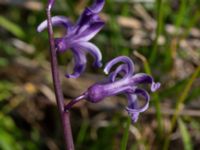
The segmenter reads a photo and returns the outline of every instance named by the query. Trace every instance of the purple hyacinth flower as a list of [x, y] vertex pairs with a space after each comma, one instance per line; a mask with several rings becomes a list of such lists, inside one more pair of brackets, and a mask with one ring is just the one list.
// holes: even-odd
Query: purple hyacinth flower
[[[71, 78], [75, 78], [79, 77], [81, 73], [85, 70], [86, 62], [86, 52], [90, 53], [94, 58], [95, 59], [94, 66], [96, 67], [100, 67], [102, 66], [101, 62], [102, 58], [102, 55], [98, 47], [93, 44], [93, 43], [89, 42], [102, 28], [104, 26], [104, 22], [100, 19], [99, 15], [98, 15], [103, 8], [105, 1], [103, 0], [96, 0], [93, 5], [85, 9], [81, 15], [76, 23], [74, 25], [67, 17], [61, 16], [56, 16], [52, 17], [52, 25], [55, 26], [62, 26], [66, 29], [66, 33], [64, 37], [59, 38], [55, 38], [55, 44], [57, 52], [64, 52], [68, 50], [70, 48], [74, 56], [75, 65], [73, 74], [66, 74], [66, 77]], [[47, 28], [47, 20], [45, 20], [38, 26], [37, 31], [40, 32]], [[51, 3], [53, 4], [53, 0]]]
[[[124, 94], [127, 96], [128, 102], [128, 106], [126, 107], [126, 111], [127, 111], [131, 118], [133, 123], [137, 121], [140, 113], [145, 111], [148, 108], [149, 104], [150, 97], [147, 91], [144, 89], [137, 87], [141, 84], [151, 84], [151, 91], [154, 92], [160, 87], [160, 83], [155, 83], [153, 79], [150, 75], [143, 73], [134, 74], [134, 65], [131, 59], [125, 56], [120, 56], [108, 62], [104, 70], [105, 73], [108, 74], [113, 66], [118, 63], [123, 63], [116, 68], [115, 71], [111, 72], [106, 82], [101, 83], [97, 83], [88, 88], [88, 90], [80, 96], [70, 102], [65, 108], [66, 110], [70, 109], [73, 105], [82, 99], [85, 99], [90, 102], [96, 103], [100, 101], [109, 96], [117, 95], [120, 94]], [[144, 102], [143, 106], [139, 106], [139, 101], [138, 96], [142, 96], [144, 98], [145, 102]], [[123, 76], [121, 77], [123, 78], [118, 78], [119, 75]]]

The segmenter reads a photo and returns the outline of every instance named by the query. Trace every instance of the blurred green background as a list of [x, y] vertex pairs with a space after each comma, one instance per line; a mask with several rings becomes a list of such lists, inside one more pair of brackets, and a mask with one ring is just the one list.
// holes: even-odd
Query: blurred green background
[[[162, 85], [158, 92], [151, 94], [151, 104], [149, 109], [140, 115], [138, 122], [132, 125], [124, 108], [128, 101], [123, 97], [111, 97], [98, 104], [90, 104], [84, 101], [76, 105], [71, 111], [71, 118], [74, 138], [76, 149], [81, 150], [159, 150], [163, 149], [178, 150], [198, 150], [200, 145], [200, 8], [200, 0], [106, 0], [105, 7], [101, 14], [101, 18], [106, 22], [105, 26], [96, 37], [92, 40], [102, 51], [104, 64], [111, 59], [120, 55], [126, 55], [132, 58], [135, 64], [136, 72], [145, 72], [154, 76]], [[55, 101], [50, 70], [47, 32], [37, 33], [36, 28], [39, 23], [45, 19], [45, 7], [46, 1], [26, 0], [1, 0], [0, 3], [0, 149], [5, 150], [59, 150], [64, 148], [61, 125]], [[71, 52], [69, 51], [64, 54], [58, 56], [64, 93], [66, 102], [77, 96], [87, 89], [94, 81], [99, 81], [105, 77], [101, 69], [94, 69], [92, 66], [92, 59], [89, 55], [86, 72], [77, 80], [64, 78], [64, 73], [73, 71], [73, 61]], [[68, 16], [75, 22], [84, 8], [90, 4], [93, 0], [56, 0], [52, 14]], [[59, 28], [55, 28], [55, 36], [59, 37], [63, 34], [63, 30]]]

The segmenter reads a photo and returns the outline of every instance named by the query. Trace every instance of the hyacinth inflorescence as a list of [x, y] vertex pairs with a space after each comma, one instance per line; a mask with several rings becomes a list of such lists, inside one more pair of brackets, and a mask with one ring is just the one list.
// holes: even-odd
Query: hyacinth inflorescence
[[[55, 45], [57, 52], [64, 52], [70, 49], [72, 52], [74, 57], [75, 63], [74, 72], [71, 74], [66, 74], [66, 77], [71, 78], [76, 78], [80, 76], [80, 74], [84, 72], [86, 65], [87, 60], [86, 59], [86, 52], [88, 52], [93, 56], [95, 60], [94, 65], [96, 67], [100, 67], [102, 66], [101, 62], [102, 58], [102, 55], [98, 47], [93, 44], [94, 43], [89, 42], [102, 28], [104, 26], [104, 22], [100, 19], [99, 14], [100, 12], [103, 8], [105, 1], [103, 0], [96, 0], [93, 4], [93, 5], [85, 9], [75, 24], [72, 23], [69, 18], [62, 16], [55, 16], [51, 18], [52, 25], [55, 26], [62, 26], [66, 29], [66, 33], [64, 37], [59, 38], [55, 38]], [[40, 32], [47, 28], [47, 20], [45, 20], [38, 26], [37, 31]], [[50, 0], [48, 7], [52, 7], [54, 0]]]
[[[120, 94], [124, 94], [128, 100], [128, 104], [126, 110], [130, 116], [134, 124], [137, 121], [140, 113], [145, 111], [148, 107], [150, 98], [149, 93], [144, 89], [138, 86], [145, 84], [151, 84], [151, 91], [154, 92], [160, 87], [160, 83], [155, 83], [152, 77], [144, 73], [134, 73], [134, 65], [132, 61], [129, 57], [123, 56], [119, 56], [106, 64], [104, 71], [109, 76], [103, 82], [97, 83], [91, 86], [81, 95], [76, 98], [70, 102], [65, 106], [65, 111], [67, 111], [75, 104], [81, 100], [84, 99], [90, 102], [95, 103], [99, 102], [103, 100], [107, 97], [116, 95]], [[80, 76], [80, 74], [84, 72], [86, 65], [86, 52], [89, 52], [95, 59], [94, 65], [97, 67], [101, 67], [102, 56], [100, 51], [93, 43], [89, 42], [102, 28], [104, 26], [104, 22], [100, 19], [99, 14], [103, 8], [105, 1], [103, 0], [95, 0], [92, 6], [85, 9], [77, 21], [74, 25], [67, 17], [61, 16], [55, 16], [51, 18], [51, 22], [53, 26], [62, 26], [66, 29], [66, 33], [64, 37], [54, 39], [55, 43], [55, 48], [56, 52], [64, 52], [70, 49], [74, 56], [75, 63], [74, 72], [71, 74], [67, 74], [66, 77], [71, 78], [76, 78]], [[48, 27], [48, 23], [46, 19], [37, 28], [38, 32], [42, 31]], [[54, 3], [54, 0], [49, 0], [49, 4], [47, 9], [50, 11]], [[117, 63], [121, 63], [114, 71], [110, 72], [114, 65], [119, 64]], [[143, 97], [144, 103], [142, 106], [139, 103], [140, 97]]]
[[[137, 87], [141, 84], [151, 84], [151, 91], [154, 92], [160, 87], [160, 83], [155, 83], [153, 79], [150, 75], [143, 73], [134, 74], [134, 65], [132, 61], [129, 57], [124, 56], [120, 56], [116, 58], [107, 63], [104, 70], [105, 73], [108, 74], [113, 66], [118, 63], [124, 63], [117, 67], [115, 71], [111, 72], [107, 80], [101, 83], [97, 83], [88, 88], [89, 89], [80, 96], [70, 102], [65, 108], [66, 110], [70, 109], [73, 105], [82, 99], [85, 99], [90, 102], [95, 103], [102, 101], [104, 98], [115, 95], [121, 94], [125, 94], [128, 100], [128, 106], [126, 107], [126, 111], [127, 111], [131, 118], [133, 123], [137, 121], [140, 113], [145, 111], [148, 108], [149, 104], [150, 97], [147, 91], [144, 89]], [[139, 106], [138, 101], [139, 101], [138, 96], [139, 95], [143, 97], [144, 97], [145, 102], [143, 106]], [[119, 79], [119, 75], [123, 76]]]

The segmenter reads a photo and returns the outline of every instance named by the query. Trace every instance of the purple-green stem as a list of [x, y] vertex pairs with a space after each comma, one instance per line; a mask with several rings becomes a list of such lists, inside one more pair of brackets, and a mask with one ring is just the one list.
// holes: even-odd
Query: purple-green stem
[[52, 76], [53, 80], [54, 90], [55, 92], [58, 109], [61, 117], [61, 119], [63, 130], [64, 139], [65, 145], [65, 149], [68, 150], [74, 150], [74, 146], [72, 134], [70, 122], [70, 116], [69, 112], [64, 110], [64, 99], [60, 81], [59, 77], [59, 73], [57, 59], [57, 55], [55, 47], [53, 31], [51, 19], [51, 8], [53, 4], [52, 5], [52, 0], [49, 0], [49, 4], [48, 4], [46, 12], [47, 14], [48, 28], [48, 32], [50, 47], [51, 65]]
[[85, 99], [87, 95], [87, 93], [85, 93], [75, 99], [71, 100], [66, 106], [65, 104], [64, 111], [66, 111], [67, 112], [72, 106], [81, 100]]

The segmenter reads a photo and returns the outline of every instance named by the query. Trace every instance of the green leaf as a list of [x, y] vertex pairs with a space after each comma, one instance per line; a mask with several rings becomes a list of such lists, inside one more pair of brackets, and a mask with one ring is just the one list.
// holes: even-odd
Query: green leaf
[[179, 118], [178, 123], [179, 127], [183, 142], [184, 146], [184, 150], [192, 150], [193, 148], [192, 147], [191, 138], [186, 126], [184, 122], [180, 119]]

